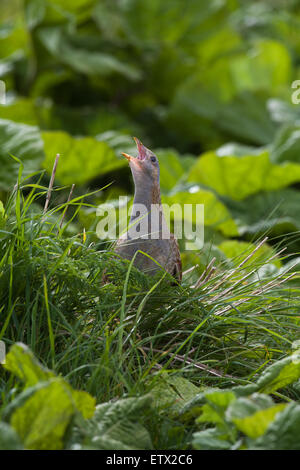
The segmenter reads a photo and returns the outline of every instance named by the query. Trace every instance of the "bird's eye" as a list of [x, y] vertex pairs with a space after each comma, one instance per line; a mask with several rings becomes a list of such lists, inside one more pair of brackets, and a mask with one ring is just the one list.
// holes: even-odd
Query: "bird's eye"
[[151, 156], [151, 158], [150, 158], [153, 163], [157, 162], [156, 161], [156, 157], [155, 156]]

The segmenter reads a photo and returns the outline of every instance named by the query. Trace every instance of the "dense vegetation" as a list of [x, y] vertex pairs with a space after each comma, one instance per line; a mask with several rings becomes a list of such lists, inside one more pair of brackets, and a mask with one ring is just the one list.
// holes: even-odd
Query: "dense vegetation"
[[[293, 82], [299, 78], [300, 50], [300, 5], [298, 1], [194, 0], [150, 0], [2, 0], [0, 7], [0, 78], [6, 85], [6, 104], [0, 105], [0, 337], [9, 352], [0, 373], [0, 449], [85, 449], [300, 449], [299, 269], [300, 137], [300, 104], [292, 104]], [[151, 279], [111, 252], [111, 242], [97, 233], [97, 207], [109, 201], [115, 204], [121, 194], [131, 200], [132, 186], [127, 162], [120, 157], [121, 151], [135, 152], [132, 136], [136, 135], [159, 156], [163, 203], [203, 203], [205, 208], [205, 245], [186, 252], [181, 240], [184, 273], [182, 285], [172, 285], [164, 272]], [[44, 210], [55, 154], [60, 154], [49, 206]], [[103, 273], [109, 273], [110, 283], [103, 284]]]

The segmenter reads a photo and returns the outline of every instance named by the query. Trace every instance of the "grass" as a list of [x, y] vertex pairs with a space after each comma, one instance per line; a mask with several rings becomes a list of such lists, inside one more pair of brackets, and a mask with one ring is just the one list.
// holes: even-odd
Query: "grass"
[[[36, 203], [46, 196], [49, 204], [49, 189], [36, 184], [30, 186], [26, 181], [17, 185], [7, 202], [5, 210], [6, 218], [2, 223], [0, 253], [0, 337], [8, 347], [16, 342], [27, 344], [41, 362], [66, 379], [74, 388], [87, 391], [100, 403], [123, 397], [139, 396], [150, 392], [164, 374], [183, 377], [198, 387], [209, 386], [222, 388], [250, 384], [266, 366], [290, 354], [293, 342], [299, 338], [299, 309], [300, 299], [296, 273], [277, 270], [272, 276], [260, 278], [257, 273], [269, 260], [253, 256], [267, 240], [261, 240], [254, 252], [235, 263], [233, 269], [221, 264], [216, 266], [211, 263], [196, 282], [192, 281], [193, 272], [187, 272], [181, 285], [172, 286], [163, 272], [154, 278], [149, 278], [134, 268], [131, 263], [120, 259], [114, 254], [104, 249], [99, 251], [88, 244], [89, 234], [80, 233], [72, 237], [65, 235], [68, 222], [61, 226], [69, 205], [75, 207], [75, 214], [84, 202], [78, 197], [51, 209], [38, 210]], [[180, 424], [176, 418], [158, 413], [145, 418], [156, 448], [182, 448], [189, 445], [193, 425]], [[18, 392], [18, 383], [3, 369], [0, 374], [1, 408], [3, 409]], [[287, 387], [275, 395], [283, 400], [300, 399], [300, 392], [292, 387]], [[109, 273], [110, 283], [103, 284], [103, 272]], [[171, 429], [177, 429], [176, 440], [173, 436]], [[284, 250], [278, 257], [284, 259]]]

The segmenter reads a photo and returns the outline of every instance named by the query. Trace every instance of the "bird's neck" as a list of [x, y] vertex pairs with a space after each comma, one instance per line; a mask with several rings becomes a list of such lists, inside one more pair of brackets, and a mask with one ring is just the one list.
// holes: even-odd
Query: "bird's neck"
[[144, 205], [147, 210], [151, 212], [151, 207], [153, 204], [157, 205], [157, 204], [161, 205], [161, 198], [159, 184], [153, 184], [149, 185], [145, 185], [145, 186], [140, 185], [136, 185], [135, 187], [134, 204], [140, 204]]
[[149, 184], [143, 186], [139, 184], [135, 186], [135, 192], [130, 221], [135, 231], [134, 225], [138, 219], [141, 221], [140, 227], [141, 233], [144, 231], [149, 234], [157, 234], [152, 238], [160, 238], [161, 234], [169, 233], [169, 229], [164, 216], [161, 201], [160, 189], [159, 184]]

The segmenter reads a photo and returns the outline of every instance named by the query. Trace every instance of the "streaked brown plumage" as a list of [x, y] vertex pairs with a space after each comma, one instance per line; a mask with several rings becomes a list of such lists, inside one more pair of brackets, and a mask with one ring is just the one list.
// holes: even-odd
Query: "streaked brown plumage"
[[[133, 205], [129, 227], [127, 232], [119, 238], [114, 248], [115, 252], [124, 258], [130, 260], [136, 255], [134, 263], [139, 269], [153, 276], [161, 267], [171, 274], [175, 278], [180, 282], [182, 277], [181, 257], [177, 241], [173, 234], [170, 232], [166, 222], [161, 204], [159, 173], [159, 165], [158, 160], [154, 153], [145, 147], [139, 140], [135, 138], [138, 150], [138, 157], [136, 158], [124, 153], [123, 154], [129, 163], [135, 184], [135, 192]], [[139, 250], [144, 253], [136, 253]]]

